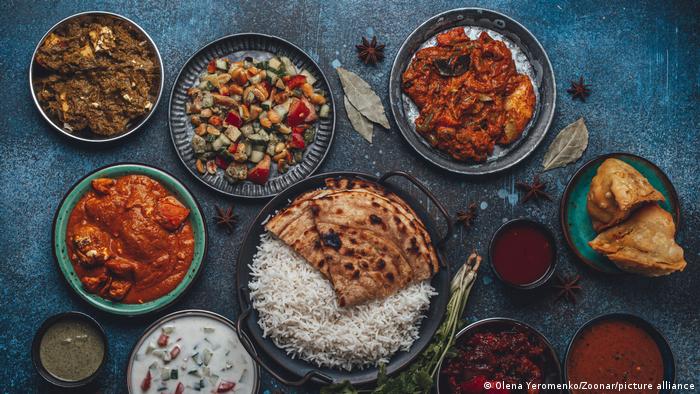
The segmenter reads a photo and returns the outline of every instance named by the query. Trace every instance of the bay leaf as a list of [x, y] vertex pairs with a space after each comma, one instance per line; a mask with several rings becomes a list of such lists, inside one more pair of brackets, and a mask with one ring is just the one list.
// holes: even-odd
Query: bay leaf
[[565, 166], [578, 160], [586, 149], [588, 144], [589, 134], [583, 118], [580, 118], [575, 122], [567, 126], [561, 130], [549, 147], [544, 157], [543, 162], [544, 172], [556, 168]]
[[372, 143], [373, 129], [373, 123], [363, 116], [349, 101], [347, 96], [344, 96], [344, 105], [350, 122], [355, 130], [365, 139], [370, 143]]
[[369, 120], [382, 126], [389, 130], [390, 125], [385, 113], [384, 107], [379, 96], [374, 92], [369, 84], [356, 74], [341, 67], [337, 67], [337, 71], [346, 96], [351, 104], [365, 117]]

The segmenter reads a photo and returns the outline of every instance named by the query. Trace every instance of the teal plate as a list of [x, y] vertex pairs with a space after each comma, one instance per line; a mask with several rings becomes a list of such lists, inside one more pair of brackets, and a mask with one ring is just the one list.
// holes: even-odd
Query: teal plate
[[[131, 316], [147, 314], [167, 307], [184, 294], [194, 281], [201, 270], [207, 249], [207, 231], [205, 221], [200, 206], [187, 188], [172, 175], [160, 169], [142, 164], [134, 163], [119, 163], [98, 169], [82, 178], [73, 186], [60, 204], [55, 216], [52, 236], [54, 253], [58, 266], [69, 285], [77, 294], [91, 305], [104, 311], [119, 315]], [[66, 230], [70, 214], [79, 200], [91, 187], [90, 183], [93, 179], [101, 177], [109, 177], [114, 178], [132, 174], [146, 175], [159, 182], [172, 193], [181, 202], [190, 209], [189, 219], [192, 226], [195, 242], [193, 259], [187, 273], [179, 285], [169, 293], [155, 300], [140, 304], [129, 304], [110, 301], [84, 290], [69, 258], [66, 243]]]
[[651, 162], [641, 157], [627, 153], [612, 153], [597, 157], [583, 165], [573, 176], [565, 188], [560, 204], [560, 222], [564, 236], [570, 248], [583, 263], [598, 271], [611, 274], [624, 273], [606, 257], [594, 251], [588, 244], [597, 235], [592, 226], [586, 207], [586, 203], [591, 181], [601, 163], [608, 158], [615, 158], [625, 162], [633, 167], [648, 179], [651, 184], [665, 197], [665, 202], [661, 203], [661, 207], [671, 213], [678, 228], [680, 219], [680, 207], [675, 189], [665, 173]]

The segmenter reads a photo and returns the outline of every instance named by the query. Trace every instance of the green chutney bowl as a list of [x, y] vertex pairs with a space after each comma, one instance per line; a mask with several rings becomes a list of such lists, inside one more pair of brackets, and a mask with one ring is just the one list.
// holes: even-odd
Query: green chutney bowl
[[[96, 308], [113, 314], [127, 316], [141, 315], [160, 310], [172, 304], [186, 292], [195, 280], [201, 270], [207, 249], [207, 229], [201, 208], [187, 187], [172, 175], [163, 170], [143, 164], [133, 163], [118, 163], [97, 169], [80, 179], [69, 191], [60, 204], [54, 218], [53, 233], [52, 238], [54, 255], [61, 272], [71, 288], [83, 299]], [[82, 196], [91, 189], [91, 180], [102, 177], [117, 178], [126, 175], [146, 175], [159, 182], [190, 210], [189, 220], [192, 225], [195, 243], [193, 259], [185, 276], [179, 285], [169, 293], [157, 299], [140, 304], [130, 304], [111, 301], [89, 292], [84, 289], [69, 257], [66, 242], [66, 230], [71, 212]]]
[[665, 173], [654, 164], [644, 158], [628, 153], [611, 153], [596, 157], [583, 165], [572, 177], [565, 189], [560, 202], [560, 222], [564, 236], [570, 248], [584, 264], [600, 272], [611, 274], [625, 273], [605, 256], [596, 252], [587, 244], [597, 236], [592, 226], [586, 205], [591, 181], [602, 162], [609, 158], [619, 159], [632, 166], [644, 176], [665, 198], [665, 202], [659, 203], [661, 207], [671, 213], [677, 228], [680, 222], [680, 207], [676, 191]]

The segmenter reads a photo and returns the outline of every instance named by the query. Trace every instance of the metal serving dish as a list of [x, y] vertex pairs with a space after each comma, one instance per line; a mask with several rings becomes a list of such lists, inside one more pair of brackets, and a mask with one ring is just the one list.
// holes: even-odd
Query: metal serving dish
[[[156, 110], [161, 98], [164, 86], [164, 69], [161, 55], [154, 41], [146, 32], [143, 28], [131, 20], [118, 14], [102, 11], [89, 11], [78, 13], [61, 20], [49, 29], [38, 43], [33, 53], [29, 69], [29, 85], [33, 100], [37, 108], [45, 120], [55, 129], [62, 134], [74, 140], [85, 143], [100, 144], [108, 144], [124, 138], [138, 130], [149, 120]], [[145, 117], [138, 119], [136, 123], [131, 124], [127, 131], [118, 135], [110, 136], [101, 136], [97, 134], [86, 132], [75, 133], [68, 130], [58, 123], [57, 119], [51, 117], [42, 107], [38, 100], [34, 85], [34, 79], [40, 75], [41, 67], [35, 65], [35, 58], [40, 47], [49, 34], [67, 22], [79, 18], [89, 18], [94, 16], [108, 16], [125, 22], [145, 38], [151, 47], [156, 57], [160, 73], [158, 92], [153, 107]]]
[[[667, 340], [661, 332], [649, 322], [638, 316], [627, 313], [611, 313], [598, 316], [588, 321], [579, 328], [572, 337], [567, 347], [563, 365], [564, 382], [569, 382], [568, 371], [568, 365], [571, 352], [574, 343], [581, 335], [585, 329], [602, 321], [611, 320], [625, 321], [634, 324], [648, 333], [657, 345], [660, 352], [663, 363], [663, 381], [672, 385], [675, 381], [676, 374], [675, 359], [671, 348]], [[659, 390], [659, 394], [669, 394], [673, 391], [669, 387]], [[567, 390], [568, 393], [572, 393], [572, 390]]]
[[[176, 319], [187, 316], [201, 316], [217, 320], [232, 329], [238, 336], [245, 349], [251, 356], [255, 360], [257, 356], [247, 336], [236, 329], [236, 327], [232, 321], [221, 315], [210, 311], [198, 309], [189, 309], [171, 313], [157, 320], [145, 329], [143, 334], [134, 345], [130, 353], [128, 361], [126, 365], [126, 384], [128, 392], [132, 393], [131, 387], [132, 379], [132, 368], [134, 360], [138, 350], [146, 339], [158, 328], [167, 322]], [[253, 365], [254, 373], [253, 393], [258, 393], [260, 386], [260, 370], [257, 365]]]
[[[265, 198], [272, 197], [291, 185], [313, 174], [323, 161], [330, 148], [333, 139], [335, 127], [335, 106], [327, 78], [316, 62], [299, 47], [281, 38], [269, 35], [254, 33], [243, 33], [223, 37], [208, 44], [196, 52], [184, 65], [174, 83], [170, 99], [168, 117], [171, 136], [176, 151], [182, 163], [195, 178], [210, 188], [231, 196], [247, 198]], [[263, 186], [247, 181], [232, 183], [226, 180], [222, 170], [213, 175], [209, 174], [200, 175], [195, 168], [196, 159], [191, 144], [194, 129], [186, 112], [186, 104], [188, 100], [187, 90], [193, 86], [212, 58], [225, 56], [234, 61], [251, 56], [269, 57], [273, 55], [286, 56], [299, 68], [307, 69], [316, 79], [316, 87], [328, 93], [328, 104], [331, 109], [331, 117], [317, 120], [315, 140], [305, 149], [302, 161], [293, 166], [284, 174], [277, 174], [276, 165], [272, 165], [270, 179]]]
[[[371, 175], [354, 172], [335, 172], [316, 175], [293, 185], [273, 198], [260, 212], [249, 228], [240, 249], [237, 261], [237, 284], [239, 301], [242, 311], [237, 320], [238, 333], [248, 334], [261, 354], [255, 356], [251, 348], [249, 352], [265, 370], [285, 385], [299, 386], [307, 382], [326, 383], [348, 381], [354, 385], [370, 385], [376, 381], [378, 369], [373, 367], [350, 372], [328, 368], [319, 368], [312, 364], [299, 359], [293, 359], [283, 350], [277, 347], [270, 338], [264, 338], [258, 323], [258, 315], [252, 305], [248, 289], [248, 284], [251, 278], [249, 264], [253, 259], [260, 241], [260, 236], [265, 232], [264, 225], [267, 219], [289, 204], [290, 200], [302, 193], [312, 190], [325, 187], [324, 179], [341, 177], [363, 179], [379, 183], [405, 200], [416, 212], [426, 225], [434, 244], [440, 245], [451, 236], [452, 228], [447, 211], [429, 190], [412, 176], [403, 172], [389, 172], [378, 178]], [[392, 374], [406, 367], [430, 343], [442, 320], [450, 294], [450, 276], [449, 267], [445, 265], [438, 246], [436, 248], [441, 265], [440, 271], [433, 276], [431, 283], [438, 294], [432, 297], [430, 306], [421, 324], [419, 336], [408, 352], [398, 352], [391, 358], [387, 368], [387, 373]], [[436, 231], [437, 224], [422, 206], [416, 203], [416, 199], [387, 180], [393, 176], [403, 177], [421, 190], [445, 218], [445, 235], [439, 237]]]
[[[556, 85], [552, 66], [544, 49], [532, 33], [519, 23], [507, 16], [497, 12], [479, 8], [464, 8], [452, 10], [436, 15], [415, 29], [402, 44], [393, 63], [389, 84], [389, 95], [392, 113], [400, 131], [409, 144], [424, 158], [435, 165], [451, 172], [469, 175], [488, 175], [505, 170], [518, 164], [534, 151], [544, 138], [551, 124], [554, 113], [556, 100]], [[418, 111], [412, 100], [402, 92], [402, 76], [417, 51], [426, 45], [439, 33], [460, 26], [487, 29], [502, 36], [506, 44], [522, 52], [530, 66], [537, 100], [533, 117], [519, 139], [506, 147], [497, 147], [486, 162], [480, 163], [457, 161], [447, 154], [431, 146], [415, 129], [414, 121]]]
[[[523, 322], [509, 318], [494, 317], [480, 320], [469, 325], [461, 330], [455, 337], [455, 344], [461, 337], [484, 331], [508, 331], [516, 328], [525, 332], [532, 336], [536, 337], [545, 347], [547, 358], [547, 362], [545, 366], [545, 377], [543, 383], [548, 383], [557, 384], [562, 382], [562, 374], [560, 362], [555, 350], [551, 344], [545, 336], [533, 327]], [[450, 392], [449, 388], [441, 378], [442, 363], [438, 369], [436, 388], [438, 394]], [[554, 393], [559, 391], [544, 391]]]

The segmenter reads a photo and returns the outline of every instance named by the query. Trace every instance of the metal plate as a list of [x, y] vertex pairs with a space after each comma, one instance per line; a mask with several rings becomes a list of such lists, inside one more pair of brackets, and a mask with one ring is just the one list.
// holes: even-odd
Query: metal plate
[[[55, 129], [64, 135], [75, 140], [88, 144], [100, 144], [109, 145], [133, 133], [144, 125], [156, 111], [161, 98], [164, 86], [164, 70], [161, 56], [155, 43], [149, 35], [137, 24], [131, 20], [123, 16], [113, 13], [101, 11], [89, 11], [79, 13], [68, 17], [60, 21], [50, 28], [38, 43], [33, 54], [29, 69], [29, 84], [33, 100], [37, 108], [47, 122]], [[89, 132], [80, 132], [76, 133], [67, 130], [53, 117], [44, 110], [39, 102], [34, 85], [34, 80], [40, 76], [41, 71], [41, 67], [35, 67], [35, 59], [38, 51], [41, 45], [49, 34], [65, 24], [67, 22], [79, 18], [90, 18], [96, 16], [109, 17], [123, 21], [144, 37], [152, 49], [156, 58], [160, 74], [158, 81], [157, 94], [153, 107], [150, 112], [143, 117], [135, 120], [129, 126], [128, 130], [120, 134], [111, 136], [104, 136]]]
[[[265, 338], [258, 324], [258, 314], [252, 306], [249, 311], [243, 313], [239, 316], [238, 327], [249, 336], [261, 355], [261, 365], [267, 370], [277, 374], [289, 384], [296, 385], [304, 383], [304, 379], [293, 381], [317, 372], [324, 375], [334, 382], [348, 381], [354, 385], [369, 385], [376, 381], [378, 369], [374, 367], [350, 372], [338, 369], [321, 368], [300, 359], [293, 359], [283, 350], [277, 347], [270, 338]], [[288, 205], [291, 199], [307, 191], [325, 187], [324, 179], [342, 177], [363, 179], [375, 182], [379, 179], [370, 175], [352, 172], [334, 172], [311, 177], [290, 187], [269, 202], [260, 212], [252, 223], [240, 248], [237, 263], [237, 284], [239, 291], [239, 304], [243, 310], [251, 306], [247, 286], [251, 278], [249, 265], [252, 261], [260, 241], [260, 237], [265, 231], [263, 223], [276, 212]], [[435, 248], [442, 267], [433, 277], [431, 283], [437, 294], [431, 298], [430, 306], [421, 323], [419, 336], [408, 351], [399, 351], [391, 357], [387, 369], [387, 374], [392, 374], [408, 366], [429, 344], [442, 321], [450, 295], [450, 269], [445, 265], [439, 249]], [[414, 209], [426, 226], [432, 240], [442, 239], [436, 232], [437, 224], [414, 198], [391, 183], [385, 181], [382, 185], [402, 198]], [[320, 382], [315, 376], [312, 381]]]
[[[224, 37], [214, 41], [198, 51], [186, 62], [175, 81], [171, 95], [169, 107], [169, 123], [172, 141], [182, 162], [194, 177], [213, 189], [230, 196], [249, 198], [267, 198], [277, 194], [289, 186], [311, 175], [321, 164], [330, 148], [333, 139], [335, 127], [335, 106], [328, 81], [318, 65], [303, 51], [293, 44], [278, 37], [253, 33], [244, 33]], [[225, 179], [223, 171], [219, 171], [214, 175], [209, 174], [201, 175], [195, 169], [196, 159], [190, 142], [195, 130], [191, 124], [185, 110], [188, 97], [186, 93], [187, 89], [194, 86], [212, 58], [225, 56], [234, 61], [250, 55], [256, 58], [272, 57], [272, 55], [287, 56], [300, 69], [306, 69], [317, 81], [314, 87], [326, 91], [331, 109], [331, 116], [317, 121], [315, 140], [305, 150], [302, 162], [290, 167], [286, 173], [278, 175], [275, 163], [271, 168], [270, 178], [266, 184], [260, 185], [248, 181], [233, 183]]]
[[[389, 94], [392, 113], [399, 128], [404, 137], [417, 153], [435, 165], [452, 172], [469, 175], [484, 175], [503, 171], [519, 163], [534, 151], [544, 138], [551, 124], [555, 109], [556, 95], [556, 86], [552, 67], [545, 51], [535, 37], [524, 27], [514, 20], [500, 13], [479, 8], [464, 8], [448, 11], [437, 15], [425, 22], [410, 34], [399, 50], [392, 67], [389, 85]], [[502, 39], [510, 48], [522, 53], [528, 60], [523, 62], [527, 67], [535, 88], [537, 99], [534, 115], [520, 138], [506, 148], [497, 146], [486, 162], [478, 163], [455, 160], [446, 153], [431, 146], [415, 129], [412, 113], [416, 111], [415, 103], [402, 91], [402, 75], [411, 61], [416, 51], [428, 44], [439, 33], [459, 26], [480, 30], [485, 29], [491, 33], [495, 33], [497, 39]]]

